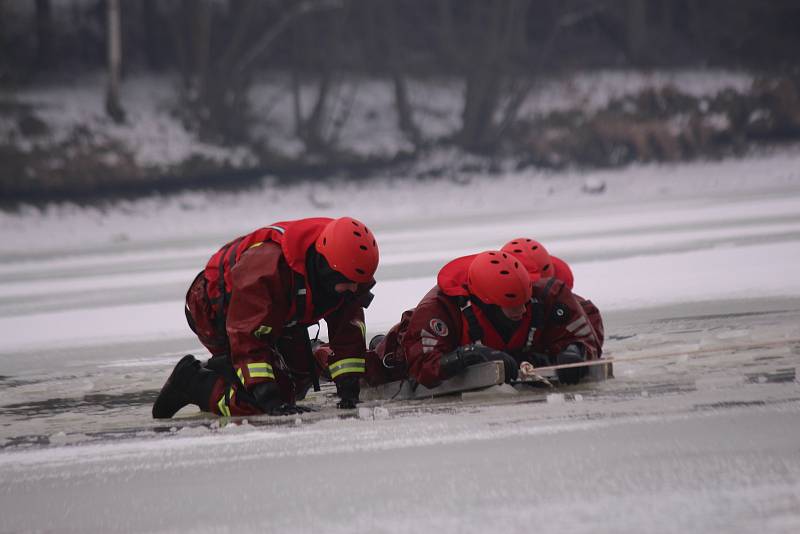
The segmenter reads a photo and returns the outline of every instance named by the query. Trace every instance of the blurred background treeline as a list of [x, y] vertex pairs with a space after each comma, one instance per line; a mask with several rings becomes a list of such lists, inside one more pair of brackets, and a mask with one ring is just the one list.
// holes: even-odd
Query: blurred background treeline
[[471, 172], [488, 174], [527, 167], [615, 166], [640, 161], [671, 161], [738, 154], [756, 145], [791, 142], [800, 137], [800, 1], [785, 0], [0, 0], [0, 192], [8, 198], [101, 193], [111, 191], [235, 184], [270, 175], [287, 180], [336, 176], [372, 176], [386, 171], [422, 177]]

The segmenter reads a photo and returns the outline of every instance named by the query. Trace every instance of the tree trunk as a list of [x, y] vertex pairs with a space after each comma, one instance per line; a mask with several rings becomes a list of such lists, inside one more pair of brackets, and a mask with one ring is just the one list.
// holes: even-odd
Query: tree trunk
[[36, 57], [35, 62], [37, 68], [42, 69], [47, 68], [52, 65], [52, 33], [53, 35], [51, 3], [50, 0], [36, 0], [36, 36], [37, 40], [36, 47]]
[[121, 40], [120, 8], [119, 0], [108, 0], [107, 5], [107, 30], [108, 68], [108, 82], [105, 105], [106, 113], [117, 123], [123, 123], [125, 120], [125, 113], [121, 105], [119, 92], [120, 88], [120, 77], [122, 53]]
[[462, 112], [462, 126], [458, 136], [459, 144], [468, 151], [485, 152], [490, 150], [495, 137], [495, 116], [501, 96], [501, 89], [508, 75], [507, 56], [510, 52], [509, 29], [517, 7], [515, 0], [506, 0], [488, 4], [478, 1], [471, 5], [471, 26], [469, 33], [473, 36], [471, 54], [472, 60], [467, 68], [465, 78], [465, 94]]
[[[211, 28], [211, 8], [210, 3], [206, 0], [196, 0], [192, 2], [190, 34], [189, 33], [190, 45], [189, 47], [194, 83], [200, 91], [205, 91], [208, 83], [210, 42], [211, 38], [210, 32]], [[216, 83], [216, 81], [210, 81], [210, 83]]]
[[161, 25], [156, 0], [143, 0], [141, 18], [144, 39], [142, 44], [143, 52], [147, 66], [151, 69], [157, 71], [162, 69], [165, 61], [160, 52], [164, 44], [161, 38]]
[[647, 29], [647, 19], [646, 0], [627, 0], [625, 21], [626, 25], [626, 31], [627, 53], [630, 60], [633, 64], [640, 64], [646, 59]]
[[412, 107], [408, 95], [404, 65], [400, 55], [401, 48], [398, 43], [398, 36], [397, 21], [398, 15], [394, 2], [390, 1], [383, 4], [380, 19], [383, 23], [387, 54], [386, 61], [393, 80], [395, 108], [397, 116], [399, 129], [417, 150], [422, 144], [422, 134], [414, 120]]

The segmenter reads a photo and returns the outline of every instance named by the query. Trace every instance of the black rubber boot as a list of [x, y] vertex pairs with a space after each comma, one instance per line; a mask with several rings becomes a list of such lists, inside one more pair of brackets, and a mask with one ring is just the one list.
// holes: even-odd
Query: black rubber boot
[[372, 337], [370, 341], [368, 347], [369, 350], [375, 350], [375, 349], [386, 336], [383, 334], [379, 334]]
[[192, 355], [185, 355], [176, 365], [160, 392], [153, 405], [152, 414], [154, 419], [169, 419], [182, 408], [190, 404], [194, 404], [204, 411], [208, 411], [209, 398], [216, 381], [221, 377], [217, 373], [201, 366], [200, 362]]

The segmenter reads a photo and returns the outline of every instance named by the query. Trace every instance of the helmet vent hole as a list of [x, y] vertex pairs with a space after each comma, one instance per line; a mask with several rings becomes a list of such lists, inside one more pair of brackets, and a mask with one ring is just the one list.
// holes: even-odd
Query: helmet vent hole
[[373, 243], [372, 241], [373, 246], [377, 246], [376, 242], [373, 238]]
[[514, 263], [514, 267], [517, 268], [519, 267], [519, 264], [516, 260]]
[[365, 251], [368, 250], [366, 246], [364, 245], [360, 245], [360, 249]]
[[498, 264], [500, 263], [499, 260], [491, 260], [490, 263], [493, 264]]
[[546, 265], [541, 269], [544, 271], [548, 270], [550, 266], [548, 263], [547, 265]]
[[491, 256], [495, 256], [496, 254], [493, 252], [492, 252], [487, 253]]
[[505, 253], [502, 253], [502, 257], [505, 259], [508, 257]]
[[514, 299], [516, 296], [516, 294], [512, 293], [506, 293], [505, 296], [510, 299]]
[[354, 231], [353, 234], [357, 237], [362, 237], [362, 234], [356, 231]]
[[359, 226], [357, 222], [355, 221], [351, 221], [352, 224], [357, 227]]
[[323, 238], [323, 245], [324, 247], [327, 243], [327, 238], [325, 238], [327, 237]]
[[514, 249], [513, 253], [514, 252], [517, 253], [521, 253], [523, 252], [522, 249]]
[[532, 250], [537, 250], [538, 248], [537, 244], [536, 246], [535, 244], [533, 247], [532, 245]]
[[506, 275], [510, 274], [509, 271], [505, 270], [503, 270], [501, 271], [500, 272], [501, 275]]
[[359, 274], [363, 275], [366, 274], [365, 271], [359, 268], [356, 268], [355, 271]]

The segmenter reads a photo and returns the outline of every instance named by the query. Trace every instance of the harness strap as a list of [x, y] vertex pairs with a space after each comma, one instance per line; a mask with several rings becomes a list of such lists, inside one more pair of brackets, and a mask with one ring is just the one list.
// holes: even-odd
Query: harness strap
[[525, 348], [528, 349], [533, 345], [535, 335], [537, 330], [543, 328], [545, 320], [544, 305], [537, 297], [533, 297], [530, 301], [532, 317], [531, 320], [531, 324], [526, 341]]
[[[230, 272], [236, 263], [237, 257], [237, 251], [240, 244], [243, 238], [239, 238], [231, 245], [227, 253], [228, 258], [227, 261], [229, 266], [228, 271]], [[227, 315], [227, 309], [231, 296], [231, 292], [227, 290], [223, 291], [224, 299], [224, 307]], [[224, 275], [222, 278], [221, 289], [226, 289], [224, 279]]]
[[227, 309], [231, 294], [226, 287], [225, 276], [226, 258], [232, 267], [231, 261], [235, 262], [236, 251], [243, 238], [238, 239], [226, 245], [220, 252], [218, 264], [219, 275], [218, 282], [218, 288], [220, 296], [212, 300], [212, 308], [215, 308], [215, 327], [220, 334], [226, 336], [226, 321]]
[[481, 341], [484, 335], [483, 329], [480, 325], [473, 309], [471, 301], [466, 297], [460, 296], [457, 301], [460, 310], [466, 319], [468, 326], [468, 332], [471, 343], [477, 343]]
[[306, 312], [307, 289], [305, 283], [305, 278], [300, 274], [296, 272], [293, 272], [294, 311], [289, 322], [284, 326], [291, 327], [296, 325], [304, 320]]
[[307, 355], [310, 375], [311, 374], [313, 389], [316, 392], [320, 391], [320, 384], [317, 369], [317, 363], [314, 355], [307, 328], [303, 328], [303, 333], [304, 349]]
[[553, 277], [550, 277], [547, 282], [543, 289], [543, 298], [546, 298], [550, 290], [555, 282], [556, 282], [557, 278]]

